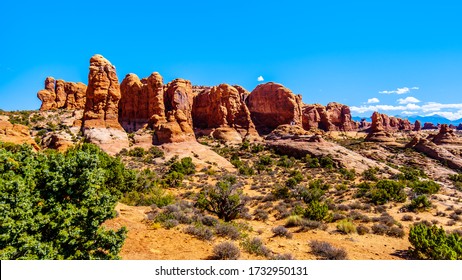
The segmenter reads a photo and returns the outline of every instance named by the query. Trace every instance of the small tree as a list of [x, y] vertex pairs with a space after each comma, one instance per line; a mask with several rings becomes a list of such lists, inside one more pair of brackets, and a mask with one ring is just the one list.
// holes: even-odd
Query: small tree
[[225, 178], [217, 183], [214, 187], [206, 187], [199, 195], [197, 202], [197, 206], [200, 208], [215, 214], [226, 222], [236, 219], [244, 205], [244, 203], [241, 198], [242, 194], [242, 191], [236, 183], [236, 178], [231, 176]]

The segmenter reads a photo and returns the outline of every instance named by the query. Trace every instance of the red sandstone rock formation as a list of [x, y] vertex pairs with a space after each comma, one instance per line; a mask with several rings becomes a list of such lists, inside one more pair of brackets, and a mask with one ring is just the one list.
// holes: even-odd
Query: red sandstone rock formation
[[256, 126], [261, 132], [266, 133], [283, 124], [287, 124], [302, 125], [302, 105], [301, 96], [293, 94], [291, 91], [280, 84], [270, 82], [268, 83], [258, 85], [251, 93], [246, 100], [253, 121]]
[[201, 129], [214, 129], [213, 136], [217, 138], [235, 142], [240, 142], [245, 138], [249, 138], [253, 139], [258, 138], [258, 134], [251, 119], [249, 111], [244, 101], [246, 90], [240, 87], [241, 91], [234, 87], [227, 84], [222, 84], [207, 90], [203, 91], [194, 97], [194, 104], [192, 113], [193, 117], [194, 127]]
[[45, 89], [41, 90], [37, 94], [37, 96], [42, 102], [40, 109], [42, 111], [54, 109], [64, 109], [75, 110], [84, 109], [85, 103], [86, 85], [82, 83], [66, 82], [62, 80], [56, 80], [52, 77], [47, 77], [45, 81]]
[[309, 105], [305, 105], [303, 109], [303, 115], [302, 120], [304, 129], [308, 130], [313, 129], [321, 129], [327, 131], [352, 131], [357, 130], [359, 126], [356, 122], [352, 121], [351, 112], [348, 106], [340, 104], [335, 102], [331, 102], [325, 107], [321, 105], [317, 104]]
[[414, 124], [413, 132], [414, 131], [421, 131], [422, 127], [421, 122], [418, 120], [416, 120]]
[[118, 121], [118, 105], [121, 98], [120, 87], [114, 66], [106, 59], [100, 55], [94, 55], [90, 60], [88, 80], [88, 85], [86, 93], [86, 100], [85, 109], [82, 122], [82, 130], [84, 134], [89, 141], [99, 145], [102, 149], [111, 154], [115, 154], [123, 148], [128, 148], [128, 139], [127, 135]]
[[0, 119], [0, 142], [7, 142], [17, 144], [22, 144], [26, 143], [32, 145], [35, 150], [40, 150], [39, 146], [35, 142], [30, 135], [29, 127], [23, 125], [17, 124], [11, 124], [8, 120]]
[[369, 134], [367, 135], [365, 139], [366, 141], [377, 142], [393, 142], [394, 140], [389, 133], [385, 130], [384, 123], [389, 123], [389, 120], [387, 115], [381, 114], [377, 112], [374, 112], [371, 118], [372, 118], [372, 123], [371, 125]]
[[447, 124], [444, 124], [440, 126], [440, 128], [439, 133], [433, 137], [432, 141], [436, 144], [462, 144], [462, 138], [458, 137], [455, 133], [453, 129], [448, 126]]
[[438, 129], [438, 126], [435, 126], [433, 123], [427, 122], [425, 123], [424, 124], [423, 129], [425, 130], [429, 130]]
[[192, 128], [192, 116], [193, 94], [192, 87], [190, 81], [182, 79], [176, 79], [164, 86], [164, 101], [166, 116], [166, 122], [159, 121], [154, 125], [155, 135], [155, 142], [159, 144], [166, 143], [189, 141], [195, 141], [194, 132]]
[[154, 72], [147, 78], [140, 80], [136, 74], [127, 74], [121, 84], [121, 99], [119, 105], [119, 120], [125, 130], [130, 132], [135, 131], [141, 128], [152, 127], [153, 125], [157, 125], [166, 121], [165, 115], [164, 96], [163, 80], [159, 73]]

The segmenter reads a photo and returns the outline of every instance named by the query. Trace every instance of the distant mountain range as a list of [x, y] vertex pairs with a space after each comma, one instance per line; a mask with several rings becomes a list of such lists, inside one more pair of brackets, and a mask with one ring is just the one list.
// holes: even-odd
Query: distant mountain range
[[[425, 116], [398, 116], [400, 115], [396, 116], [395, 117], [403, 119], [407, 119], [412, 123], [413, 123], [417, 120], [419, 120], [422, 124], [422, 125], [427, 122], [429, 123], [433, 123], [434, 125], [441, 124], [452, 124], [456, 126], [457, 126], [462, 123], [462, 118], [460, 119], [454, 120], [452, 121], [444, 117], [439, 115]], [[362, 119], [366, 119], [366, 121], [370, 122], [372, 121], [370, 117], [366, 118], [360, 117], [353, 117], [351, 118], [355, 121], [361, 121]]]

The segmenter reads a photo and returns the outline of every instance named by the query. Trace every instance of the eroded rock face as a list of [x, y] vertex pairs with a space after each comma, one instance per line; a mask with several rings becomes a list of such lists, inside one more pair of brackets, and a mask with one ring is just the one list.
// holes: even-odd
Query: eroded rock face
[[84, 108], [85, 104], [86, 85], [82, 83], [67, 82], [63, 80], [56, 80], [52, 77], [47, 77], [45, 81], [45, 89], [41, 90], [37, 93], [37, 97], [43, 102], [39, 110], [44, 111], [54, 109], [61, 109], [78, 110]]
[[291, 91], [280, 84], [270, 82], [268, 83], [258, 85], [251, 93], [246, 100], [251, 116], [252, 120], [259, 131], [263, 133], [268, 133], [280, 125], [287, 124], [302, 125], [302, 105], [301, 96], [293, 94]]
[[121, 98], [120, 87], [116, 73], [115, 67], [106, 59], [100, 55], [94, 55], [90, 60], [88, 80], [88, 85], [86, 93], [86, 101], [82, 124], [82, 130], [85, 136], [89, 141], [98, 145], [104, 150], [110, 154], [114, 154], [118, 152], [123, 148], [127, 148], [129, 143], [127, 135], [118, 121], [118, 106]]
[[194, 104], [192, 114], [195, 128], [204, 129], [216, 129], [211, 133], [215, 138], [226, 140], [232, 140], [232, 142], [240, 142], [245, 138], [251, 138], [258, 137], [255, 127], [251, 119], [250, 113], [244, 101], [245, 97], [245, 92], [241, 87], [241, 92], [233, 86], [226, 84], [222, 84], [203, 91], [194, 97]]
[[462, 130], [462, 123], [461, 123], [457, 126], [457, 130]]
[[141, 128], [152, 127], [153, 125], [157, 125], [166, 121], [165, 114], [164, 97], [163, 78], [159, 73], [154, 72], [147, 78], [140, 80], [136, 74], [127, 74], [121, 84], [121, 99], [119, 105], [119, 120], [126, 131], [131, 132], [136, 131]]
[[352, 120], [350, 108], [348, 106], [334, 102], [331, 102], [325, 107], [319, 104], [305, 105], [303, 108], [303, 116], [302, 120], [304, 129], [308, 130], [313, 129], [321, 129], [325, 131], [353, 131], [357, 130], [359, 126], [356, 122]]
[[192, 128], [193, 123], [192, 120], [192, 115], [193, 93], [190, 81], [182, 79], [177, 79], [164, 86], [164, 101], [166, 116], [166, 122], [159, 122], [154, 125], [155, 135], [155, 142], [159, 144], [166, 143], [190, 141], [195, 141], [194, 132]]
[[456, 156], [445, 148], [436, 144], [428, 139], [423, 138], [416, 136], [411, 142], [406, 145], [406, 148], [413, 148], [418, 151], [423, 153], [430, 157], [440, 161], [451, 168], [459, 170], [462, 170], [462, 160], [460, 157]]
[[23, 143], [29, 144], [33, 146], [35, 150], [40, 150], [39, 146], [35, 142], [30, 135], [29, 127], [23, 125], [10, 123], [8, 120], [0, 119], [0, 142], [7, 142], [17, 144], [25, 144]]
[[414, 124], [413, 132], [414, 131], [421, 131], [422, 127], [421, 122], [418, 120], [416, 120]]
[[458, 144], [456, 145], [462, 144], [462, 138], [458, 137], [455, 133], [453, 129], [448, 126], [447, 124], [440, 125], [440, 129], [438, 134], [434, 136], [432, 141], [436, 144]]
[[434, 125], [434, 124], [429, 122], [425, 122], [423, 128], [425, 130], [431, 130], [438, 129], [438, 126]]
[[384, 117], [388, 118], [388, 116], [381, 114], [377, 112], [374, 112], [372, 116], [372, 121], [369, 134], [367, 135], [365, 139], [366, 141], [377, 142], [393, 142], [395, 141], [390, 134], [386, 131], [385, 132], [385, 128], [383, 124], [389, 122], [389, 119], [385, 120], [384, 121]]

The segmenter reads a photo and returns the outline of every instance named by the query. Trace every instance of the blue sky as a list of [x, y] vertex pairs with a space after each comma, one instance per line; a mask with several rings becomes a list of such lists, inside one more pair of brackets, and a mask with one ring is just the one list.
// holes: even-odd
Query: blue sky
[[155, 71], [160, 72], [166, 82], [178, 77], [186, 78], [199, 85], [216, 85], [222, 83], [239, 84], [251, 90], [261, 82], [256, 79], [261, 76], [267, 81], [282, 83], [296, 93], [302, 94], [304, 103], [326, 103], [334, 101], [350, 105], [355, 116], [370, 116], [374, 110], [393, 115], [429, 115], [437, 113], [452, 119], [462, 118], [462, 5], [455, 1], [286, 1], [112, 1], [52, 1], [31, 3], [5, 0], [0, 2], [0, 108], [6, 110], [37, 109], [40, 103], [35, 93], [42, 88], [45, 77], [50, 76], [68, 81], [87, 81], [89, 57], [97, 53], [102, 54], [116, 66], [120, 80], [129, 72], [144, 77]]

